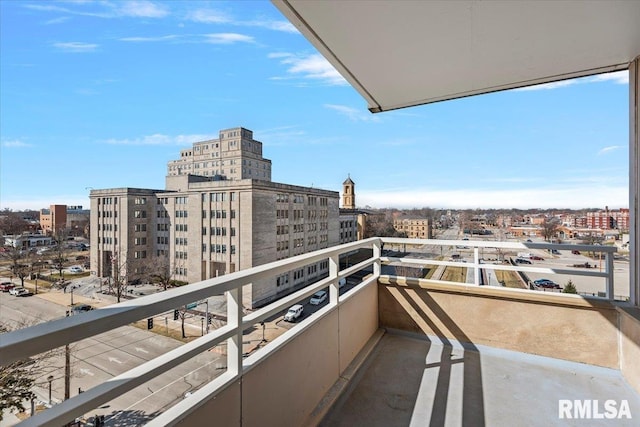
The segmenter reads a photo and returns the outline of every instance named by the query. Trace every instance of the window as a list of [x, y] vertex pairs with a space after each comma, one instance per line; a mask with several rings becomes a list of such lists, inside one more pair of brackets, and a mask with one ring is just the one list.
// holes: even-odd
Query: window
[[136, 237], [138, 238], [134, 238], [134, 244], [137, 245], [146, 245], [147, 241], [146, 237]]
[[134, 213], [134, 218], [146, 218], [146, 211], [142, 210], [135, 210]]
[[146, 257], [146, 251], [135, 251], [134, 254], [134, 258], [139, 259], [147, 258]]
[[144, 197], [138, 197], [134, 199], [134, 204], [137, 205], [142, 205], [146, 204], [146, 198]]
[[[147, 230], [147, 224], [135, 224], [134, 227], [134, 231], [137, 232], [146, 232]], [[117, 232], [117, 229], [116, 230]]]

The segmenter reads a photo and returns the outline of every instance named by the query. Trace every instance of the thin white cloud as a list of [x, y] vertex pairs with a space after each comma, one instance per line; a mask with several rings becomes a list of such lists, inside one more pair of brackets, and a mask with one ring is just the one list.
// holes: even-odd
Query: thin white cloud
[[52, 19], [51, 19], [45, 22], [45, 25], [51, 25], [64, 23], [70, 19], [70, 17], [66, 16], [61, 17]]
[[288, 21], [281, 21], [265, 19], [263, 20], [259, 20], [239, 22], [235, 23], [238, 25], [242, 25], [247, 26], [264, 28], [266, 29], [294, 34], [299, 32], [295, 26]]
[[[156, 18], [162, 18], [169, 15], [169, 10], [165, 5], [145, 0], [138, 1], [123, 1], [111, 2], [107, 1], [97, 2], [73, 2], [67, 7], [63, 7], [49, 3], [33, 4], [25, 4], [23, 7], [33, 10], [45, 12], [55, 12], [81, 16], [88, 16], [109, 19], [123, 17]], [[87, 10], [86, 7], [91, 7], [91, 10]]]
[[235, 33], [215, 33], [211, 34], [205, 34], [205, 42], [213, 44], [222, 44], [245, 43], [254, 43], [255, 41], [253, 37], [241, 34]]
[[209, 140], [217, 137], [210, 135], [182, 135], [172, 136], [160, 134], [154, 134], [132, 139], [109, 139], [104, 142], [108, 144], [119, 145], [190, 145], [196, 142]]
[[363, 121], [368, 122], [375, 121], [379, 121], [378, 117], [373, 115], [366, 110], [354, 108], [342, 105], [330, 104], [325, 104], [324, 107], [328, 108], [337, 112], [347, 117], [352, 121]]
[[602, 74], [594, 76], [588, 78], [590, 82], [594, 82], [611, 81], [617, 84], [629, 84], [629, 73], [627, 69], [622, 71]]
[[34, 146], [32, 145], [20, 140], [8, 140], [2, 142], [2, 146], [9, 148], [22, 148], [30, 147]]
[[195, 22], [209, 24], [226, 24], [238, 26], [255, 27], [263, 28], [276, 31], [291, 33], [297, 33], [298, 31], [289, 21], [283, 20], [275, 20], [267, 18], [263, 18], [247, 21], [235, 19], [227, 13], [219, 10], [209, 8], [207, 9], [199, 9], [191, 11], [186, 15], [186, 19]]
[[602, 155], [607, 153], [624, 147], [620, 146], [617, 146], [617, 145], [615, 146], [609, 146], [602, 149], [598, 152], [598, 155]]
[[198, 9], [188, 13], [186, 17], [188, 20], [201, 23], [217, 24], [230, 23], [232, 18], [225, 13], [217, 10], [211, 9]]
[[515, 91], [526, 91], [549, 90], [580, 84], [604, 82], [612, 82], [616, 84], [629, 84], [629, 74], [627, 70], [601, 74], [587, 77], [571, 79], [560, 81], [536, 85], [515, 89]]
[[58, 49], [66, 52], [75, 53], [83, 53], [92, 52], [96, 50], [99, 46], [98, 44], [79, 42], [61, 42], [57, 43], [54, 43], [53, 46]]
[[163, 5], [144, 0], [138, 0], [134, 1], [128, 1], [116, 4], [120, 6], [117, 11], [121, 16], [134, 17], [157, 18], [162, 18], [168, 15], [169, 13], [168, 9]]
[[[267, 55], [273, 59], [278, 59], [281, 64], [286, 66], [289, 77], [317, 81], [329, 85], [345, 85], [348, 83], [344, 79], [322, 55], [316, 53], [305, 55], [296, 55], [288, 53], [276, 53]], [[282, 77], [274, 77], [273, 80], [282, 79]]]
[[65, 204], [69, 206], [82, 206], [86, 208], [90, 207], [89, 190], [86, 190], [86, 196], [82, 196], [77, 194], [70, 195], [56, 194], [54, 201], [49, 197], [42, 198], [26, 197], [11, 199], [4, 199], [0, 201], [0, 210], [9, 209], [16, 211], [25, 210], [39, 210], [45, 208], [49, 208], [52, 203], [61, 204]]
[[507, 190], [456, 190], [420, 189], [410, 190], [398, 189], [392, 190], [362, 189], [357, 192], [357, 206], [369, 206], [377, 208], [391, 207], [402, 208], [417, 208], [424, 207], [462, 209], [475, 208], [517, 208], [521, 209], [538, 208], [570, 208], [577, 209], [593, 207], [610, 206], [628, 207], [628, 188], [624, 186], [587, 186], [585, 187], [573, 187], [542, 189], [534, 188]]
[[567, 80], [555, 82], [536, 85], [519, 88], [514, 90], [519, 91], [529, 91], [546, 90], [550, 90], [559, 88], [573, 85], [578, 83], [578, 79], [571, 79]]

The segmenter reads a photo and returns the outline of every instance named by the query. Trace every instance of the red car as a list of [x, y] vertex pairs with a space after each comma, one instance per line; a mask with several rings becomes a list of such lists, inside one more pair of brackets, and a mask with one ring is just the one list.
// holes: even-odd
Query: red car
[[533, 255], [535, 256], [530, 256], [530, 259], [533, 260], [543, 260], [545, 259], [539, 256], [537, 256]]
[[8, 292], [16, 286], [13, 283], [9, 282], [3, 282], [1, 283], [0, 284], [0, 291], [4, 292]]

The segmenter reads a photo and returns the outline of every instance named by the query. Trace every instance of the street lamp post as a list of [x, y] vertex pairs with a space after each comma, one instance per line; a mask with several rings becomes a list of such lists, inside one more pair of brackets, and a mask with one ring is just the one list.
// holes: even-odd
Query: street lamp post
[[49, 391], [48, 402], [51, 407], [52, 397], [52, 382], [54, 378], [51, 374], [47, 378], [49, 385]]

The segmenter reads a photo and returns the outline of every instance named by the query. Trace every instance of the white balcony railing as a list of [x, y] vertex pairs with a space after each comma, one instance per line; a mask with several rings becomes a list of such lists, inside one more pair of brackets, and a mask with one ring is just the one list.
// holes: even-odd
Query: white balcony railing
[[[227, 321], [226, 325], [98, 385], [24, 421], [20, 425], [28, 426], [45, 425], [58, 426], [73, 420], [170, 369], [221, 343], [227, 343], [227, 370], [207, 385], [152, 420], [149, 425], [168, 425], [173, 424], [240, 377], [244, 371], [272, 352], [278, 351], [278, 342], [271, 342], [259, 353], [243, 359], [242, 347], [244, 331], [284, 310], [321, 289], [329, 287], [329, 302], [325, 307], [287, 332], [291, 339], [310, 326], [324, 313], [332, 310], [358, 292], [358, 288], [379, 280], [382, 264], [399, 263], [403, 265], [460, 266], [459, 262], [431, 259], [382, 257], [382, 248], [392, 245], [402, 245], [417, 248], [466, 246], [473, 251], [473, 262], [463, 266], [474, 269], [474, 284], [480, 284], [480, 269], [551, 273], [601, 277], [606, 280], [606, 298], [613, 299], [613, 255], [615, 248], [604, 246], [555, 245], [540, 243], [528, 243], [378, 238], [371, 238], [297, 256], [279, 261], [102, 308], [74, 317], [69, 317], [0, 335], [0, 366], [23, 359], [165, 312], [211, 296], [227, 294]], [[484, 248], [497, 248], [503, 250], [522, 250], [533, 249], [586, 250], [605, 253], [605, 271], [588, 271], [481, 263], [479, 253]], [[253, 312], [244, 313], [241, 304], [242, 287], [256, 280], [271, 278], [316, 262], [329, 259], [329, 276]], [[368, 277], [349, 293], [339, 296], [338, 280], [365, 269], [371, 270]], [[360, 249], [370, 249], [372, 256], [355, 265], [339, 270], [340, 257]]]

